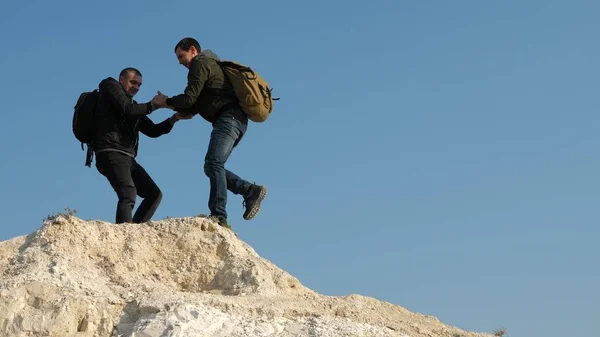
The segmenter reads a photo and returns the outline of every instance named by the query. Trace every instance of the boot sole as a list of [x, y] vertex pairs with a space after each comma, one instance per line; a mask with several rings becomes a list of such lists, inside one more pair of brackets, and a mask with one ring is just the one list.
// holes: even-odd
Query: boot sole
[[251, 209], [247, 216], [244, 217], [245, 220], [249, 220], [255, 217], [258, 213], [260, 209], [261, 204], [267, 195], [267, 188], [263, 187], [256, 202], [254, 207]]

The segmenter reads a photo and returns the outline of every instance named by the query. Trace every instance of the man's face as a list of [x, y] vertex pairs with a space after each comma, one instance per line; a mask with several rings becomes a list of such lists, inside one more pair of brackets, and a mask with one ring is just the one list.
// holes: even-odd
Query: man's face
[[178, 47], [175, 52], [179, 63], [189, 69], [192, 58], [199, 54], [195, 47], [191, 46], [189, 51], [186, 51]]
[[142, 84], [142, 77], [137, 75], [134, 71], [129, 71], [125, 76], [121, 76], [119, 80], [120, 83], [124, 90], [132, 97], [136, 95], [140, 88]]

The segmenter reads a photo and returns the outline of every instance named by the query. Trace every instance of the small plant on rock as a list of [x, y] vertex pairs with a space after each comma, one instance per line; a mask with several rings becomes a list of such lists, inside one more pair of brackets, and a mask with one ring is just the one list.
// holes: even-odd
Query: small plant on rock
[[48, 215], [47, 217], [43, 219], [43, 222], [49, 221], [53, 221], [57, 218], [62, 215], [63, 216], [70, 217], [75, 215], [77, 211], [75, 210], [71, 210], [70, 208], [66, 207], [64, 213], [58, 212], [53, 213]]
[[494, 336], [498, 337], [502, 337], [505, 336], [506, 332], [506, 329], [504, 328], [500, 328], [493, 331], [494, 335]]

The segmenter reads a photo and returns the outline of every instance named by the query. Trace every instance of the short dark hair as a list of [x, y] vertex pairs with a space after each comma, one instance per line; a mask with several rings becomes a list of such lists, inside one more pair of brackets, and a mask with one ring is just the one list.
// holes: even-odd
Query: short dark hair
[[192, 46], [195, 47], [198, 52], [202, 51], [201, 50], [199, 42], [195, 39], [191, 37], [185, 37], [177, 43], [174, 49], [175, 53], [178, 47], [185, 51], [189, 51]]
[[142, 76], [141, 72], [137, 69], [132, 67], [128, 67], [126, 68], [125, 68], [120, 72], [119, 77], [123, 76], [123, 77], [129, 73], [130, 72], [135, 72], [136, 75], [142, 77]]

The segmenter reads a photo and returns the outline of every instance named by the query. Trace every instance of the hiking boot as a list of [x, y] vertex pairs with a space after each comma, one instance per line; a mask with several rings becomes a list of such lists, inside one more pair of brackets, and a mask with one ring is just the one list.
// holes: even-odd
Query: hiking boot
[[227, 218], [226, 218], [223, 216], [216, 216], [212, 215], [208, 217], [211, 220], [217, 223], [221, 226], [225, 228], [232, 229], [232, 228], [229, 224], [228, 226]]
[[252, 184], [247, 193], [244, 197], [243, 205], [246, 209], [243, 215], [244, 220], [249, 220], [255, 217], [259, 211], [262, 200], [266, 197], [267, 193], [267, 187], [263, 186]]

